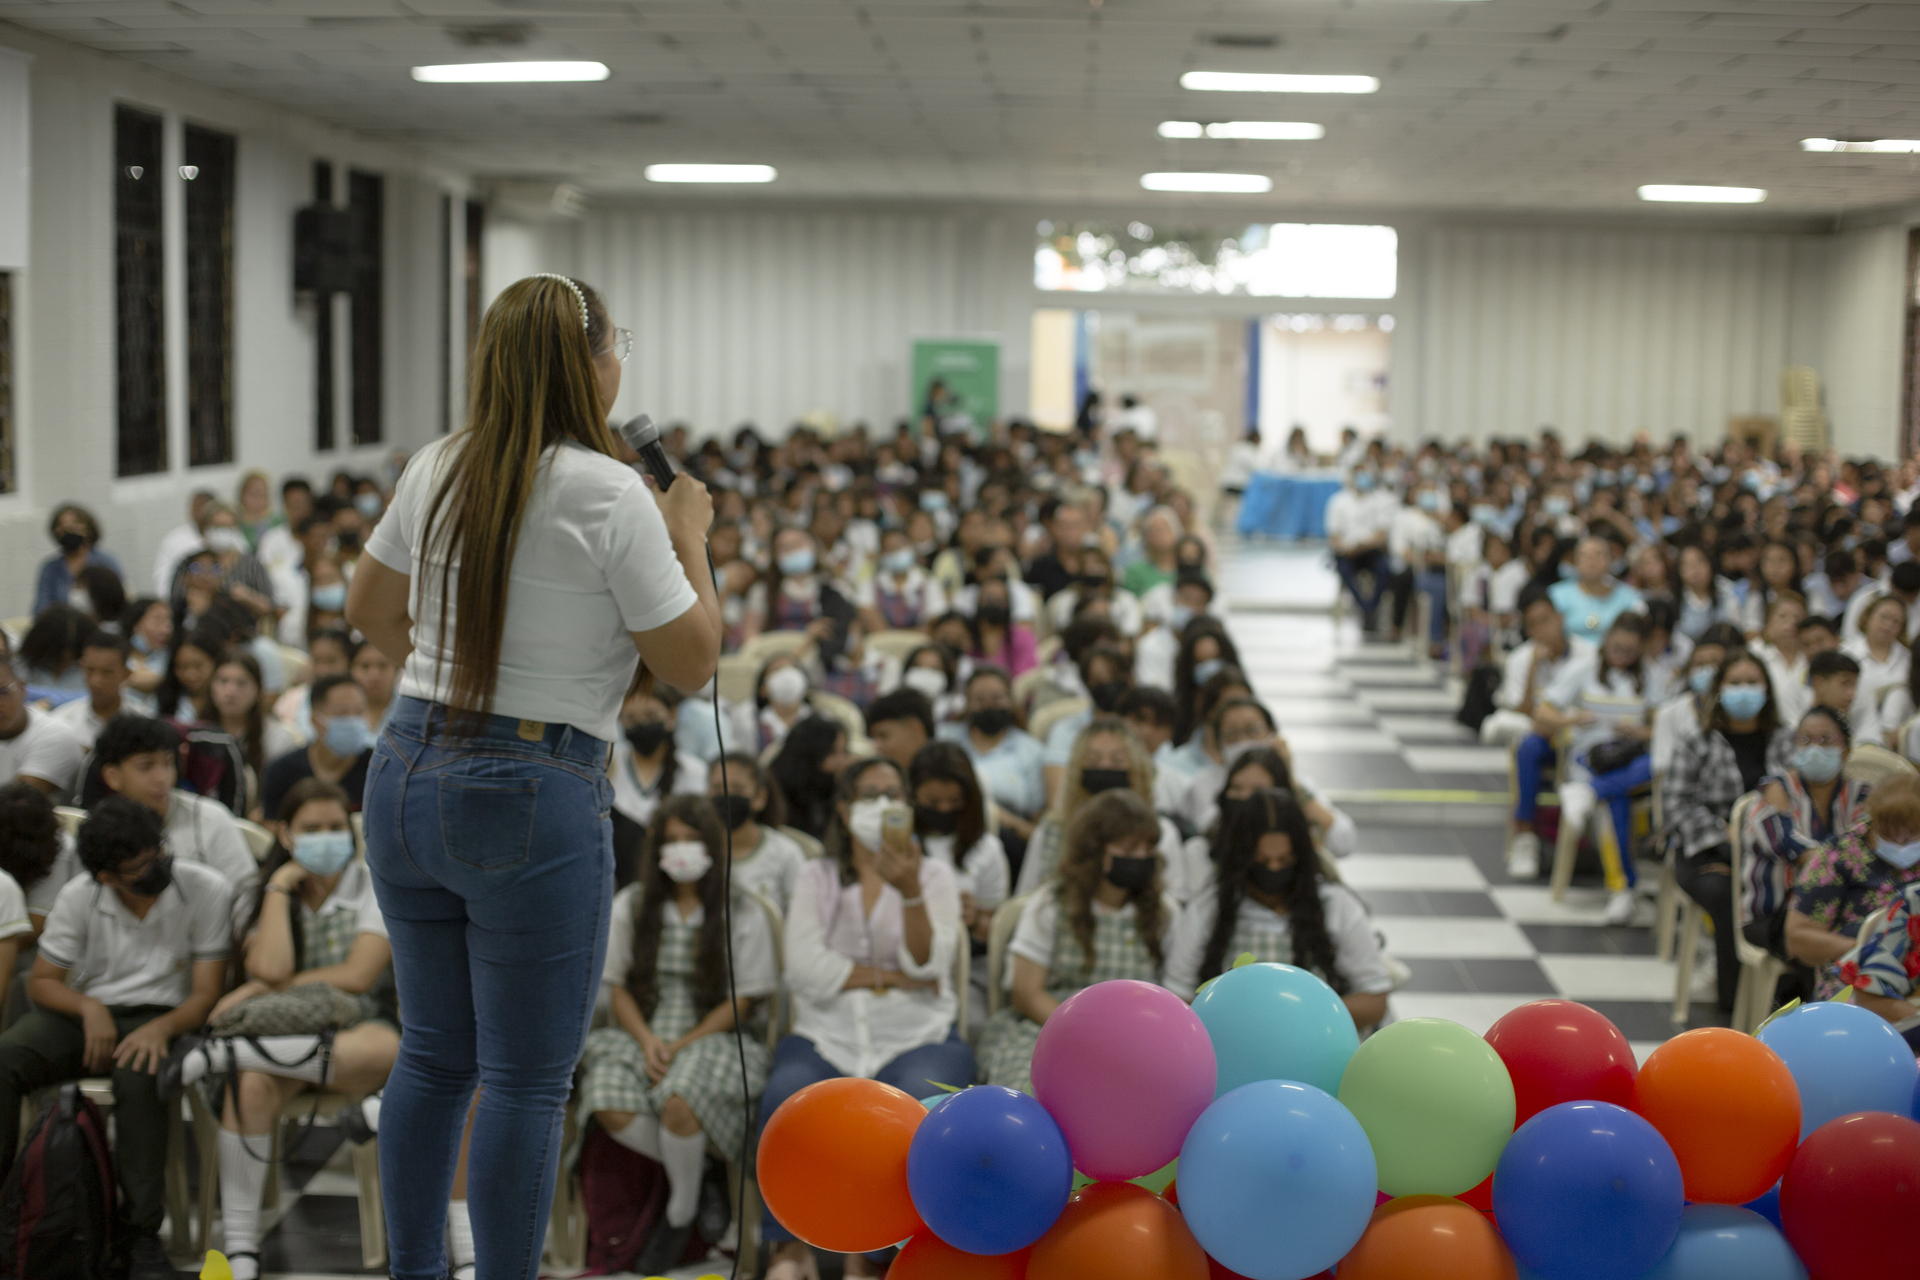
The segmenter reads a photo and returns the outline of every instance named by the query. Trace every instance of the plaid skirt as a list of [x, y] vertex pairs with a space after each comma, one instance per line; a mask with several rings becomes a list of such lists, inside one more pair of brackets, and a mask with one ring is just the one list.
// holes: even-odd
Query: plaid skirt
[[723, 1152], [739, 1152], [749, 1124], [749, 1099], [756, 1101], [764, 1090], [772, 1059], [763, 1041], [745, 1037], [746, 1078], [742, 1083], [739, 1040], [734, 1032], [707, 1035], [682, 1049], [658, 1084], [649, 1081], [640, 1044], [619, 1027], [604, 1027], [589, 1033], [585, 1053], [586, 1072], [580, 1091], [582, 1119], [595, 1112], [610, 1111], [658, 1116], [667, 1099], [677, 1095], [688, 1103], [709, 1139]]

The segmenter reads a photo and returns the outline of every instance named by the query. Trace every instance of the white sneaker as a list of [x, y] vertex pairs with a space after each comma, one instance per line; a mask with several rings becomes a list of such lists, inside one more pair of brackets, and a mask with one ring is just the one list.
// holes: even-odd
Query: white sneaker
[[1632, 922], [1638, 897], [1632, 888], [1627, 888], [1610, 895], [1605, 914], [1605, 921], [1607, 925], [1615, 927], [1624, 927]]
[[1569, 826], [1576, 831], [1583, 831], [1586, 823], [1598, 806], [1598, 796], [1590, 784], [1576, 780], [1567, 782], [1559, 788], [1561, 813], [1560, 820], [1564, 826]]
[[1538, 878], [1540, 844], [1538, 836], [1533, 831], [1523, 831], [1513, 836], [1508, 846], [1506, 858], [1506, 871], [1511, 880], [1532, 880]]

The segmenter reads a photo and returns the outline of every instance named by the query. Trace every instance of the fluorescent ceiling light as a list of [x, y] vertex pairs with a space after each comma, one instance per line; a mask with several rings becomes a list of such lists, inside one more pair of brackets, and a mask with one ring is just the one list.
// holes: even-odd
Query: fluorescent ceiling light
[[1142, 175], [1141, 185], [1144, 189], [1156, 191], [1202, 193], [1266, 193], [1272, 190], [1272, 180], [1266, 175], [1238, 173], [1178, 172], [1159, 172]]
[[1801, 141], [1800, 145], [1803, 151], [1814, 152], [1878, 153], [1885, 154], [1906, 154], [1920, 152], [1920, 139], [1841, 140], [1821, 138], [1808, 138]]
[[413, 80], [426, 83], [494, 83], [603, 81], [609, 77], [609, 69], [604, 63], [593, 61], [502, 61], [494, 62], [416, 66], [411, 71]]
[[1764, 202], [1767, 193], [1764, 189], [1713, 185], [1672, 185], [1654, 184], [1640, 186], [1637, 193], [1642, 200], [1664, 202], [1721, 203], [1747, 204]]
[[1317, 123], [1278, 121], [1239, 121], [1219, 122], [1203, 125], [1190, 121], [1164, 121], [1158, 127], [1159, 137], [1174, 139], [1195, 139], [1199, 138], [1253, 140], [1318, 140], [1325, 136], [1325, 128]]
[[770, 183], [776, 178], [777, 172], [773, 166], [753, 164], [653, 164], [646, 167], [644, 176], [650, 181], [660, 183]]
[[1375, 77], [1358, 75], [1310, 75], [1192, 71], [1181, 75], [1180, 83], [1183, 88], [1200, 91], [1341, 94], [1366, 94], [1378, 91], [1381, 82]]
[[1174, 139], [1197, 139], [1205, 136], [1205, 127], [1198, 122], [1188, 121], [1164, 121], [1158, 125], [1158, 135], [1163, 138]]

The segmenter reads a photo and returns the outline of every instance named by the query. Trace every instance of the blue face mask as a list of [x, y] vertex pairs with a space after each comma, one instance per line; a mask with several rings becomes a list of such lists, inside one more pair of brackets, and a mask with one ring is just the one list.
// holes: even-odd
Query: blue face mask
[[1730, 718], [1736, 721], [1752, 720], [1761, 713], [1767, 703], [1767, 690], [1763, 685], [1755, 684], [1723, 685], [1720, 695], [1720, 701]]
[[355, 852], [353, 836], [350, 831], [304, 833], [294, 837], [293, 859], [314, 875], [329, 877], [340, 873], [353, 858]]
[[1194, 683], [1196, 688], [1203, 685], [1223, 668], [1224, 662], [1219, 659], [1210, 659], [1194, 663], [1193, 673]]
[[362, 717], [350, 716], [335, 716], [328, 721], [322, 740], [327, 748], [337, 756], [350, 759], [356, 757], [372, 745], [372, 732]]
[[310, 596], [311, 604], [316, 611], [337, 613], [343, 611], [346, 602], [347, 586], [343, 583], [312, 588]]
[[936, 490], [923, 490], [919, 497], [919, 503], [922, 510], [929, 512], [939, 512], [947, 510], [949, 505], [947, 495], [944, 491]]
[[1420, 491], [1416, 498], [1416, 503], [1422, 510], [1430, 513], [1437, 512], [1440, 508], [1440, 496], [1437, 492], [1430, 490]]
[[1176, 631], [1183, 630], [1195, 615], [1194, 610], [1188, 606], [1177, 604], [1172, 607], [1170, 621], [1172, 628]]
[[1881, 858], [1903, 870], [1908, 870], [1920, 863], [1920, 839], [1904, 844], [1895, 844], [1885, 840], [1878, 840], [1876, 850]]
[[1689, 674], [1689, 685], [1696, 694], [1705, 695], [1711, 688], [1715, 675], [1715, 668], [1706, 666], [1694, 668]]
[[133, 649], [142, 655], [151, 656], [154, 651], [153, 646], [142, 636], [136, 633], [131, 639], [130, 643]]
[[911, 548], [901, 548], [881, 554], [879, 564], [883, 571], [896, 574], [905, 574], [913, 568], [915, 561], [914, 553]]
[[1542, 505], [1543, 509], [1548, 515], [1557, 517], [1569, 514], [1572, 508], [1572, 502], [1567, 498], [1560, 495], [1553, 495], [1544, 499]]
[[778, 558], [777, 566], [783, 575], [798, 576], [811, 573], [815, 567], [815, 555], [811, 549], [802, 549], [783, 554]]
[[1473, 522], [1482, 526], [1487, 526], [1492, 524], [1496, 521], [1498, 513], [1495, 507], [1489, 504], [1474, 504], [1470, 509]]
[[1363, 493], [1371, 492], [1375, 486], [1375, 477], [1369, 473], [1357, 473], [1353, 478], [1353, 485], [1356, 491]]
[[377, 493], [362, 493], [355, 496], [354, 501], [354, 506], [363, 517], [370, 520], [376, 519], [382, 514], [382, 498]]
[[1842, 750], [1838, 747], [1811, 744], [1795, 748], [1791, 758], [1791, 764], [1806, 781], [1817, 784], [1830, 782], [1839, 775], [1842, 765]]

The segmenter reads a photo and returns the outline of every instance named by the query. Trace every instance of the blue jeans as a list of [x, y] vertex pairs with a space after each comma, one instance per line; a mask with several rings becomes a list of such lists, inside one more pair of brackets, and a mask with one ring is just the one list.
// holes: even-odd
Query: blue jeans
[[[921, 1099], [939, 1092], [942, 1084], [965, 1088], [974, 1082], [976, 1067], [973, 1052], [955, 1031], [943, 1042], [910, 1050], [883, 1066], [874, 1079]], [[811, 1041], [793, 1034], [779, 1041], [759, 1112], [760, 1128], [782, 1103], [806, 1086], [845, 1075], [818, 1053]], [[760, 1234], [773, 1247], [797, 1238], [768, 1210], [763, 1215]], [[760, 1138], [756, 1131], [755, 1148]]]
[[1633, 792], [1651, 782], [1651, 753], [1643, 753], [1627, 765], [1610, 773], [1593, 776], [1590, 782], [1596, 793], [1609, 807], [1613, 840], [1598, 840], [1607, 887], [1614, 892], [1637, 883], [1636, 865], [1631, 850], [1631, 816]]
[[1514, 820], [1525, 823], [1532, 822], [1536, 812], [1543, 768], [1555, 762], [1556, 754], [1549, 740], [1538, 734], [1530, 734], [1517, 744], [1514, 753], [1516, 800]]
[[[1360, 610], [1363, 626], [1371, 627], [1381, 597], [1386, 587], [1385, 553], [1376, 548], [1353, 555], [1336, 555], [1334, 559], [1338, 574]], [[1362, 592], [1359, 575], [1364, 571], [1372, 573], [1371, 591]]]
[[402, 1022], [401, 1047], [385, 1093], [381, 1119], [380, 1168], [394, 1280], [442, 1280], [447, 1267], [442, 1236], [464, 1121], [476, 1082], [481, 1086], [469, 1157], [469, 1196], [479, 1273], [494, 1280], [536, 1277], [560, 1154], [563, 1110], [582, 1051], [604, 962], [613, 889], [608, 744], [572, 728], [491, 717], [478, 739], [448, 739], [442, 726], [444, 708], [403, 697], [376, 747], [367, 773], [364, 818], [368, 860], [391, 940]]

